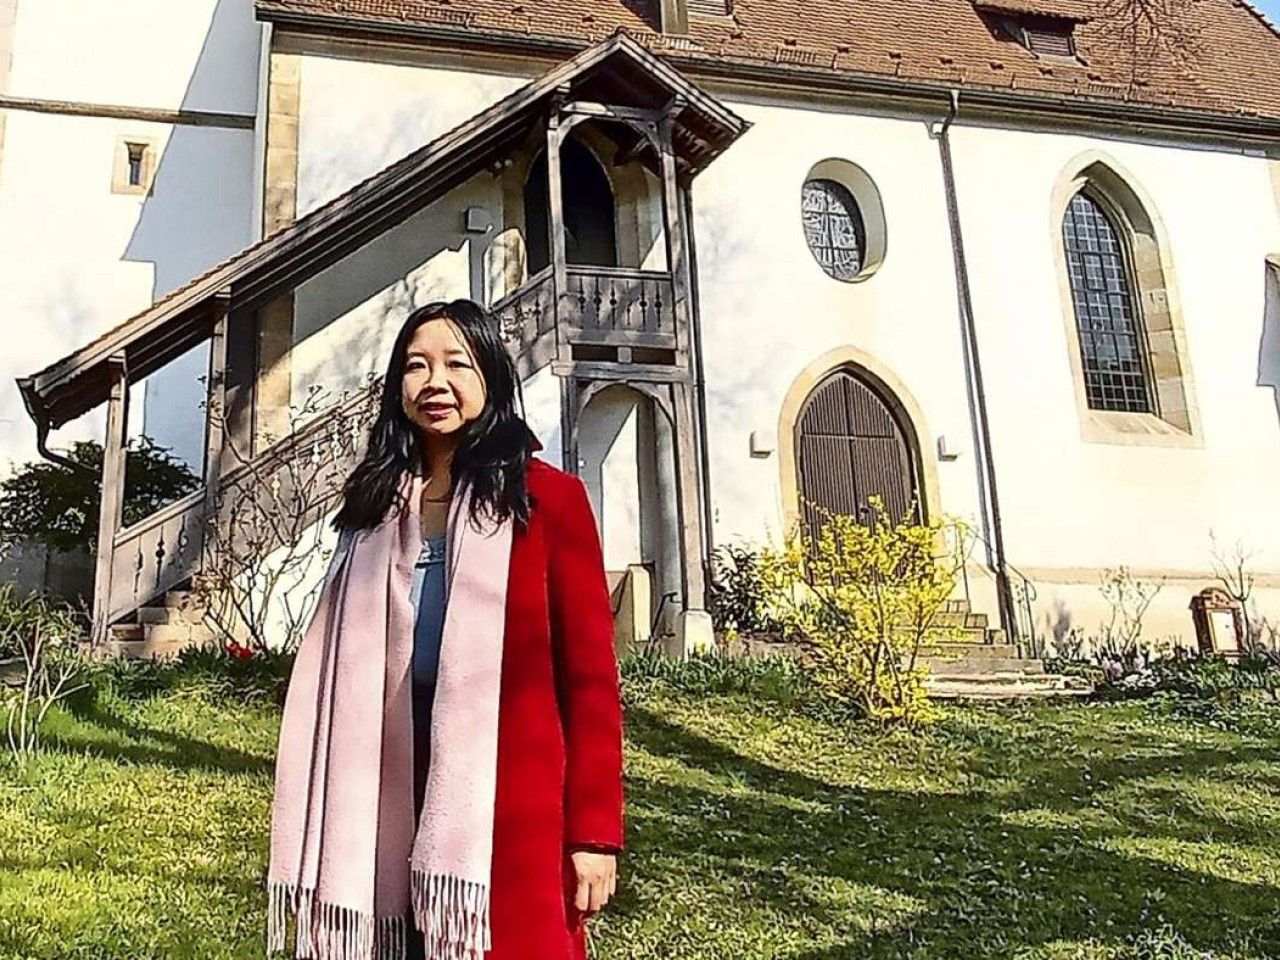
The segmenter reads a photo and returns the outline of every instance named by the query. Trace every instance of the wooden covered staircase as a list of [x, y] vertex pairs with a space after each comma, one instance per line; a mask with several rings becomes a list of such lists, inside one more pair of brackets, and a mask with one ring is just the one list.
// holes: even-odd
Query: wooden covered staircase
[[[291, 314], [298, 289], [478, 175], [502, 176], [513, 154], [543, 149], [547, 155], [550, 261], [490, 307], [522, 379], [549, 365], [560, 379], [562, 448], [565, 466], [577, 469], [578, 418], [592, 396], [612, 383], [625, 382], [653, 397], [673, 423], [676, 469], [681, 475], [677, 527], [684, 556], [704, 555], [695, 465], [693, 306], [687, 213], [691, 181], [744, 133], [749, 124], [621, 30], [562, 63], [384, 170], [216, 266], [67, 357], [18, 382], [44, 457], [70, 465], [47, 446], [49, 432], [104, 404], [107, 410], [94, 595], [93, 644], [123, 655], [157, 655], [209, 638], [195, 588], [215, 570], [224, 576], [258, 563], [332, 510], [348, 472], [356, 465], [381, 392], [377, 381], [351, 393], [273, 443], [264, 437], [257, 419], [278, 409], [262, 399], [260, 336], [265, 315]], [[567, 262], [558, 152], [573, 128], [587, 121], [607, 127], [616, 165], [639, 164], [659, 183], [665, 268], [657, 270]], [[126, 528], [123, 524], [128, 389], [206, 340], [209, 344], [203, 486]], [[703, 612], [701, 563], [687, 563], [682, 574], [685, 607]]]

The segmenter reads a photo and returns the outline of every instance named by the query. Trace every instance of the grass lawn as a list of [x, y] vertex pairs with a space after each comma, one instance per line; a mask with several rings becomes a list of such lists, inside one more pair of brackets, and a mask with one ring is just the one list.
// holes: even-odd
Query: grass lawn
[[[759, 685], [746, 691], [670, 671], [662, 677], [627, 668], [628, 852], [623, 856], [619, 895], [592, 925], [596, 960], [952, 958], [1130, 958], [1280, 958], [1280, 712], [1257, 709], [1236, 720], [1192, 719], [1161, 703], [952, 709], [943, 724], [921, 737], [823, 721]], [[278, 710], [267, 701], [231, 702], [182, 683], [142, 698], [104, 692], [50, 718], [48, 750], [20, 775], [6, 756], [0, 764], [0, 958], [261, 958], [265, 851]]]

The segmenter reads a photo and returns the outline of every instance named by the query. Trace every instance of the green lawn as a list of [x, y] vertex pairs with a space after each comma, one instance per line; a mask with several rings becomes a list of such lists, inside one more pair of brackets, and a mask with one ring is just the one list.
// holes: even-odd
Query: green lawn
[[[597, 960], [951, 958], [1280, 958], [1280, 713], [1258, 709], [1237, 721], [1191, 720], [1160, 703], [953, 710], [941, 725], [922, 737], [826, 722], [761, 692], [734, 693], [627, 671], [629, 848], [622, 862], [619, 895], [592, 927]], [[20, 776], [5, 757], [0, 773], [0, 958], [260, 958], [266, 833], [278, 709], [268, 703], [230, 704], [181, 685], [141, 700], [103, 694], [51, 719], [48, 751]]]

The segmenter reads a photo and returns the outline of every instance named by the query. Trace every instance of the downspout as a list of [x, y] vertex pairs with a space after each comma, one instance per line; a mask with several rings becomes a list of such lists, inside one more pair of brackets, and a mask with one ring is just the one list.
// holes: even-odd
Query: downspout
[[692, 338], [694, 359], [695, 395], [698, 423], [697, 435], [703, 510], [702, 517], [704, 546], [707, 556], [703, 559], [707, 570], [706, 583], [711, 583], [710, 569], [714, 550], [711, 511], [711, 493], [709, 449], [707, 435], [707, 414], [698, 277], [696, 243], [694, 233], [691, 188], [683, 189], [682, 218], [685, 227], [687, 256], [689, 263]]
[[969, 385], [971, 407], [974, 417], [978, 444], [979, 474], [990, 522], [989, 556], [995, 573], [1000, 623], [1008, 641], [1016, 639], [1016, 620], [1006, 562], [1002, 522], [985, 392], [967, 263], [961, 225], [949, 130], [960, 109], [960, 90], [951, 88], [949, 112], [935, 133], [939, 146], [947, 204]]
[[100, 480], [99, 471], [91, 467], [63, 456], [51, 450], [47, 444], [50, 428], [48, 420], [35, 396], [31, 378], [18, 378], [16, 382], [28, 413], [36, 428], [36, 448], [40, 456], [52, 463], [68, 468], [74, 473], [85, 474]]

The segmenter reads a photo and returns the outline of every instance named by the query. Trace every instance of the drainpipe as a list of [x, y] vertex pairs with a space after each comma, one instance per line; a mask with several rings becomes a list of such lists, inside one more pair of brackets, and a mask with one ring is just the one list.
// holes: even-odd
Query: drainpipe
[[100, 479], [100, 472], [86, 465], [63, 456], [50, 449], [47, 444], [50, 431], [49, 422], [35, 394], [31, 378], [18, 378], [16, 381], [26, 409], [36, 428], [36, 448], [38, 453], [49, 462], [69, 469], [74, 473], [78, 473]]
[[1000, 624], [1008, 641], [1016, 640], [1016, 623], [1005, 555], [1003, 531], [990, 429], [967, 263], [963, 240], [949, 131], [960, 107], [960, 90], [951, 89], [948, 115], [937, 128], [935, 135], [939, 146], [946, 196], [969, 386], [971, 411], [974, 417], [980, 469], [979, 478], [990, 524], [989, 557], [995, 572]]

